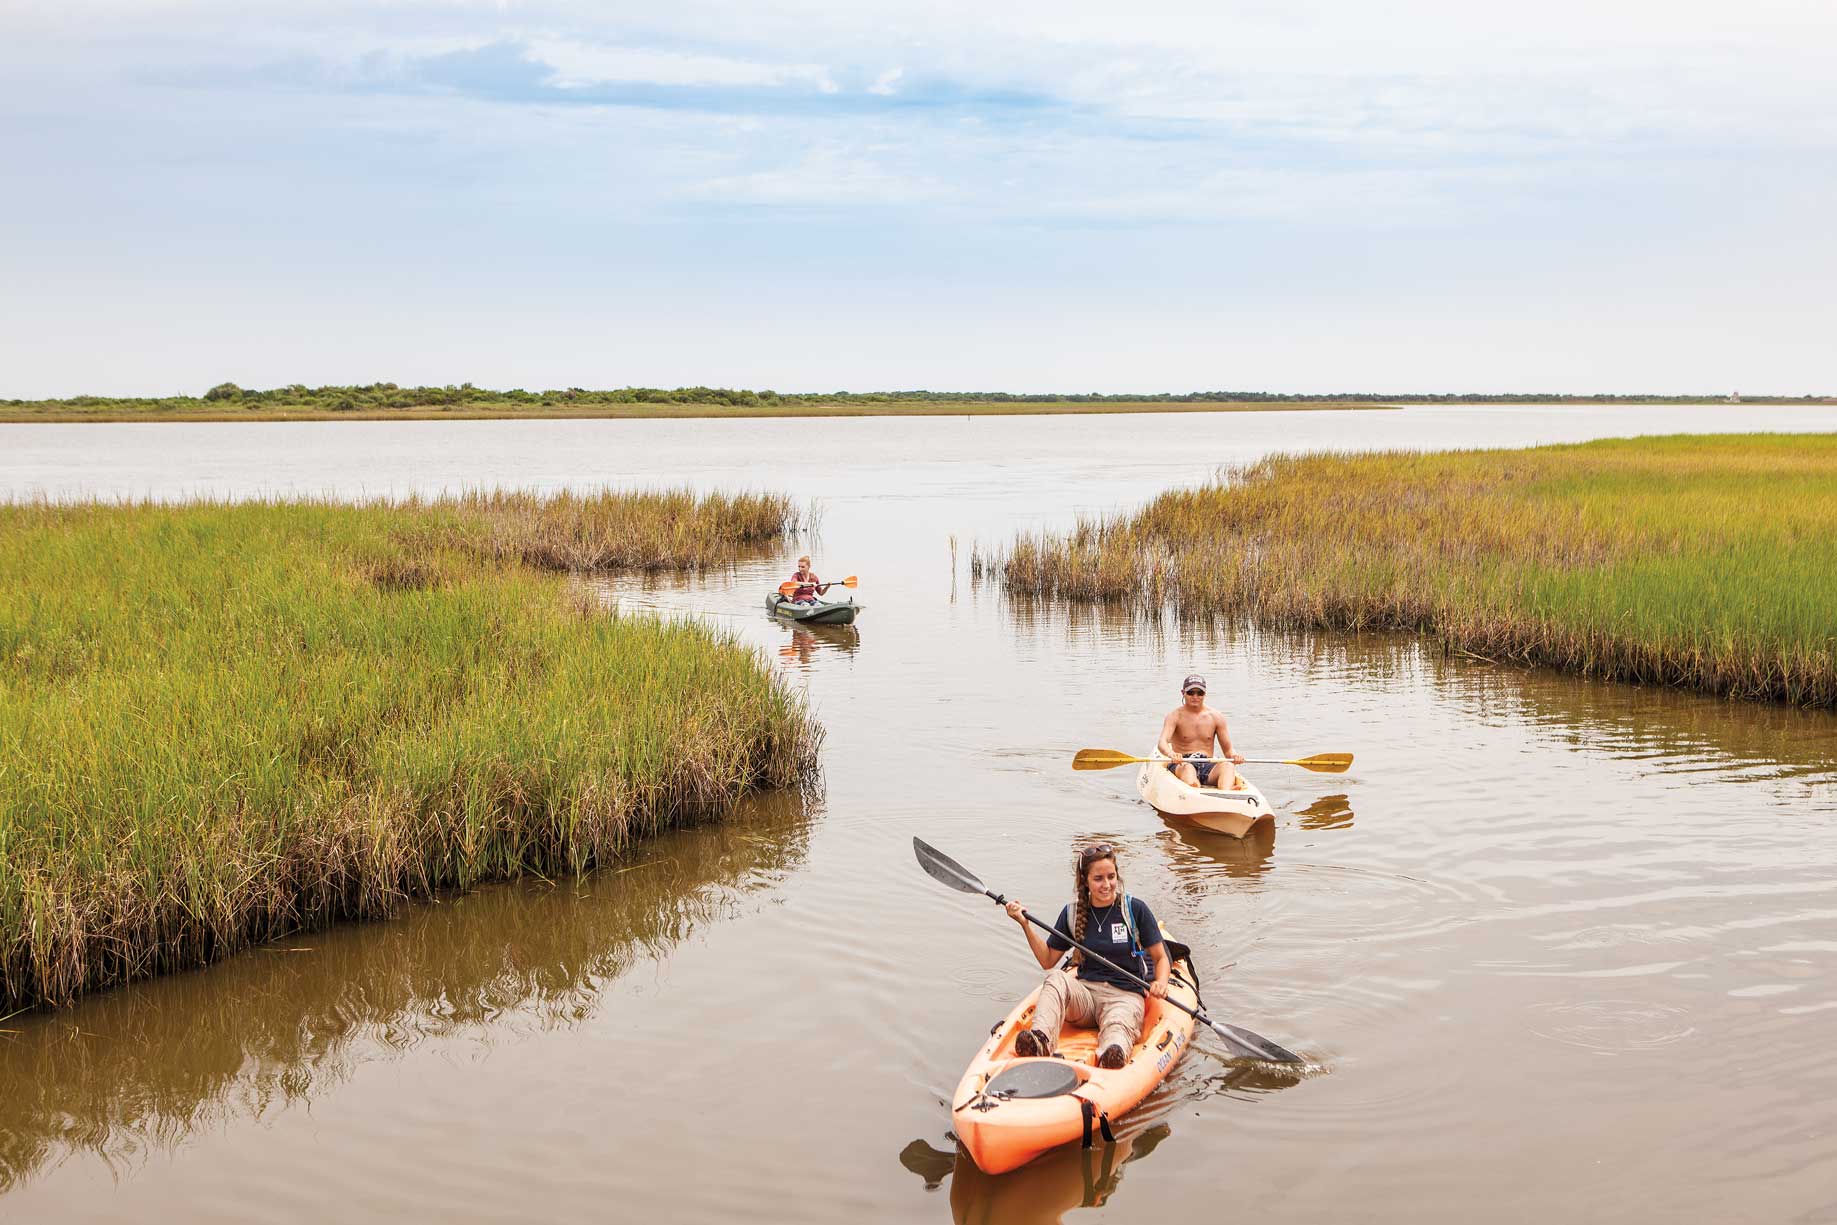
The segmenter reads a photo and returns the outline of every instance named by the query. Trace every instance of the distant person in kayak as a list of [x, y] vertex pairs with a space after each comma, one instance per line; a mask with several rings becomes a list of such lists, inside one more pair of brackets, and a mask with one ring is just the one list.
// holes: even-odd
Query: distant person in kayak
[[1206, 703], [1207, 684], [1202, 674], [1189, 674], [1182, 683], [1183, 704], [1166, 715], [1157, 747], [1159, 753], [1169, 759], [1166, 768], [1189, 786], [1231, 789], [1238, 783], [1235, 765], [1243, 763], [1243, 756], [1234, 752], [1224, 716]]
[[790, 580], [799, 584], [791, 597], [791, 602], [805, 604], [817, 603], [820, 580], [811, 568], [811, 559], [808, 555], [798, 558], [798, 568]]
[[1152, 983], [1151, 995], [1165, 997], [1172, 967], [1156, 918], [1143, 901], [1124, 895], [1114, 849], [1105, 842], [1081, 850], [1074, 864], [1075, 901], [1062, 909], [1052, 933], [1046, 937], [1026, 921], [1020, 901], [1008, 901], [1006, 911], [1020, 925], [1039, 964], [1049, 971], [1041, 989], [1031, 1029], [1016, 1035], [1015, 1054], [1025, 1057], [1052, 1055], [1063, 1020], [1099, 1029], [1098, 1067], [1123, 1068], [1143, 1029], [1145, 998], [1141, 988], [1106, 966], [1075, 951], [1072, 958], [1076, 973], [1054, 966], [1075, 940]]

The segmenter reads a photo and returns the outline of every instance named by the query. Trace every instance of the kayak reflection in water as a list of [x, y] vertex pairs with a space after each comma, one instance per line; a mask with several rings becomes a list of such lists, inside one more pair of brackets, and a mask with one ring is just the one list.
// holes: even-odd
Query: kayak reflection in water
[[852, 625], [834, 625], [791, 622], [789, 626], [791, 638], [789, 643], [779, 648], [778, 655], [787, 663], [794, 662], [801, 666], [808, 666], [819, 651], [830, 650], [852, 655], [858, 648], [860, 642], [859, 631]]
[[1021, 1057], [1051, 1056], [1064, 1021], [1099, 1029], [1098, 1067], [1122, 1068], [1141, 1034], [1146, 1005], [1142, 989], [1106, 965], [1074, 952], [1075, 974], [1054, 965], [1075, 940], [1117, 964], [1149, 979], [1148, 963], [1152, 963], [1152, 994], [1158, 999], [1166, 996], [1171, 966], [1157, 921], [1147, 904], [1124, 893], [1114, 850], [1107, 842], [1082, 849], [1075, 863], [1075, 903], [1063, 907], [1051, 935], [1043, 936], [1027, 922], [1021, 902], [1006, 903], [1007, 914], [1020, 925], [1039, 964], [1049, 970], [1039, 995], [1032, 1028], [1017, 1035], [1014, 1052]]
[[811, 559], [807, 554], [798, 558], [798, 568], [791, 580], [799, 585], [790, 597], [792, 603], [813, 604], [817, 602], [820, 580], [811, 567]]

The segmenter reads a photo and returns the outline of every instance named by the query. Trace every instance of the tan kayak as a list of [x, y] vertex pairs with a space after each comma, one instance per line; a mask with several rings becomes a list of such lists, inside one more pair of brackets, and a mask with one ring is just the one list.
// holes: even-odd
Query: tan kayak
[[1166, 768], [1166, 761], [1149, 761], [1140, 766], [1137, 779], [1137, 790], [1142, 799], [1165, 817], [1187, 821], [1209, 830], [1241, 838], [1257, 827], [1273, 825], [1274, 815], [1261, 791], [1239, 772], [1236, 781], [1239, 785], [1230, 789], [1194, 787], [1184, 783]]

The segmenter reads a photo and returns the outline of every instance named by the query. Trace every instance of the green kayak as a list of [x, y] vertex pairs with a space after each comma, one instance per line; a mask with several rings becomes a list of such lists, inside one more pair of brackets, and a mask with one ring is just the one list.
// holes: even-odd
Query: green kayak
[[862, 608], [850, 596], [838, 600], [819, 600], [814, 603], [794, 603], [775, 591], [767, 596], [766, 607], [768, 612], [786, 621], [833, 625], [845, 625], [853, 623]]

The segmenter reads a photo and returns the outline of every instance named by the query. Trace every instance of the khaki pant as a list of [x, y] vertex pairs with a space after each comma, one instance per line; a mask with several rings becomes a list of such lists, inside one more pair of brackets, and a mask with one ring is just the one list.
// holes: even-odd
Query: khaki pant
[[1139, 1038], [1144, 1018], [1145, 998], [1139, 993], [1103, 983], [1093, 983], [1077, 979], [1070, 970], [1056, 969], [1048, 973], [1039, 996], [1032, 1027], [1043, 1032], [1056, 1047], [1061, 1025], [1064, 1021], [1099, 1029], [1099, 1052], [1111, 1044], [1120, 1046], [1127, 1055]]

